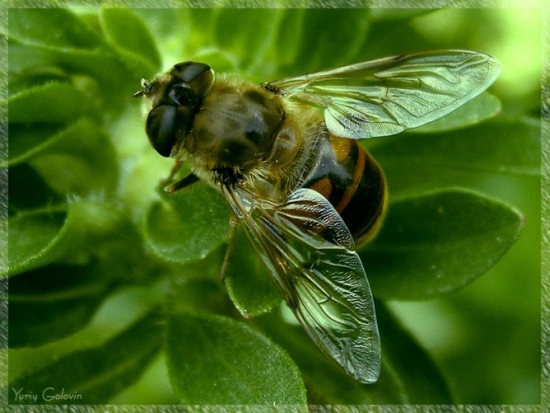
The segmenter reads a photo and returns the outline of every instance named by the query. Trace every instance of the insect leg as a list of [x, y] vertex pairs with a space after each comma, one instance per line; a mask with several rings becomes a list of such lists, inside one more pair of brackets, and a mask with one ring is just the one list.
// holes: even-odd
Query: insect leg
[[[191, 173], [185, 177], [180, 180], [173, 183], [164, 188], [165, 192], [171, 194], [188, 186], [198, 181], [199, 181], [199, 179], [195, 174]], [[173, 175], [172, 173], [169, 177], [161, 183], [165, 183], [169, 181]]]
[[230, 232], [228, 238], [228, 246], [224, 258], [221, 270], [220, 277], [222, 283], [225, 283], [225, 277], [227, 272], [227, 268], [229, 264], [231, 259], [231, 255], [234, 249], [235, 241], [235, 236], [237, 228], [238, 223], [236, 219], [232, 216], [231, 221]]

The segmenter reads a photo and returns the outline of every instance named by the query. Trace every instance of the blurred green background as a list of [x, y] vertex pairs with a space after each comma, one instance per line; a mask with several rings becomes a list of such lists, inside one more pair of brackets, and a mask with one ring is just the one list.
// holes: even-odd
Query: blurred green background
[[[96, 8], [79, 7], [70, 10], [94, 33], [121, 47], [108, 51], [121, 60], [111, 65], [98, 65], [91, 53], [64, 57], [59, 50], [73, 49], [75, 44], [100, 55], [104, 45], [83, 33], [81, 38], [63, 38], [66, 27], [54, 24], [42, 34], [25, 27], [26, 11], [9, 20], [10, 95], [14, 96], [46, 81], [69, 78], [93, 102], [102, 102], [87, 113], [100, 128], [102, 138], [90, 146], [92, 151], [101, 147], [102, 160], [71, 164], [56, 156], [34, 158], [28, 154], [37, 142], [13, 143], [13, 148], [31, 161], [18, 163], [10, 171], [10, 212], [15, 213], [46, 205], [69, 204], [79, 199], [98, 201], [115, 209], [122, 206], [131, 223], [113, 225], [110, 230], [129, 242], [115, 241], [113, 260], [126, 256], [118, 269], [117, 282], [105, 281], [106, 288], [93, 290], [98, 299], [87, 311], [91, 320], [85, 330], [57, 341], [10, 350], [10, 377], [16, 378], [80, 347], [90, 347], [109, 337], [163, 299], [167, 289], [186, 289], [176, 283], [178, 271], [200, 273], [217, 282], [218, 267], [213, 263], [210, 269], [202, 260], [196, 269], [160, 262], [145, 240], [145, 255], [138, 241], [149, 231], [145, 222], [153, 204], [163, 198], [155, 192], [159, 181], [167, 175], [172, 162], [160, 158], [148, 145], [138, 102], [130, 97], [139, 88], [140, 77], [150, 79], [155, 73], [183, 60], [204, 61], [218, 73], [238, 73], [260, 82], [399, 53], [431, 49], [458, 48], [482, 51], [496, 58], [503, 66], [503, 73], [491, 90], [502, 102], [501, 117], [511, 122], [540, 121], [541, 19], [540, 9], [445, 9], [441, 10], [389, 9], [309, 9], [137, 9], [133, 10], [152, 35], [153, 42], [113, 12], [110, 23], [100, 19]], [[457, 404], [539, 404], [541, 395], [541, 265], [541, 181], [537, 170], [532, 173], [457, 171], [431, 181], [421, 171], [411, 170], [404, 158], [398, 172], [387, 171], [391, 196], [442, 186], [459, 186], [479, 191], [516, 208], [525, 216], [524, 229], [516, 244], [492, 269], [459, 292], [426, 302], [389, 301], [389, 306], [441, 369]], [[181, 401], [171, 388], [164, 363], [164, 354], [160, 353], [146, 370], [143, 377], [110, 400], [113, 404], [167, 404]], [[54, 272], [59, 283], [75, 281], [50, 266], [35, 264], [43, 273], [33, 269], [33, 283], [23, 283], [13, 297], [39, 296], [56, 287], [48, 282]], [[93, 277], [102, 272], [90, 267], [83, 256], [71, 256], [70, 265], [84, 265]], [[212, 262], [218, 262], [223, 253], [203, 247]], [[225, 211], [213, 225], [214, 231], [226, 225], [228, 215]], [[201, 201], [216, 203], [222, 200], [206, 193]], [[91, 219], [111, 222], [103, 210]], [[31, 108], [28, 119], [50, 110]], [[215, 290], [212, 300], [217, 304], [226, 291]], [[215, 234], [218, 245], [222, 245], [226, 232]], [[156, 281], [157, 274], [169, 275], [170, 281]], [[27, 185], [28, 179], [37, 179], [41, 184]], [[69, 170], [76, 175], [60, 180]], [[376, 157], [376, 142], [372, 143], [372, 152]], [[76, 324], [87, 318], [75, 316]], [[108, 248], [102, 254], [113, 254]], [[113, 164], [119, 172], [111, 172]]]
[[[540, 326], [541, 318], [540, 239], [540, 177], [487, 176], [476, 183], [485, 193], [492, 194], [518, 208], [526, 217], [524, 230], [516, 245], [493, 269], [462, 291], [440, 300], [424, 302], [395, 302], [391, 304], [421, 343], [428, 349], [445, 372], [455, 392], [468, 404], [490, 404], [496, 402], [506, 404], [535, 404], [540, 402]], [[463, 47], [484, 51], [497, 58], [503, 66], [503, 72], [493, 89], [503, 104], [503, 116], [516, 111], [538, 115], [540, 99], [541, 42], [541, 16], [539, 10], [511, 9], [457, 10], [440, 10], [413, 20], [412, 25], [437, 47]]]

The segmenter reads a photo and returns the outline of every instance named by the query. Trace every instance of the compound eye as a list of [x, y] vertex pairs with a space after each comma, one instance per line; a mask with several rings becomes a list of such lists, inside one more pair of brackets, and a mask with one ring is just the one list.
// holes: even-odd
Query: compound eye
[[210, 66], [203, 63], [193, 62], [190, 61], [181, 63], [175, 65], [172, 70], [172, 75], [185, 82], [190, 83], [198, 78], [206, 72], [211, 70]]
[[149, 138], [150, 143], [161, 156], [169, 157], [173, 148], [177, 143], [179, 137], [186, 136], [190, 127], [193, 114], [193, 108], [186, 106], [181, 106], [177, 107], [172, 105], [161, 104], [152, 109], [148, 115], [146, 123], [146, 132]]
[[168, 93], [169, 100], [175, 105], [184, 106], [194, 106], [197, 102], [197, 98], [194, 92], [188, 84], [177, 84], [172, 86]]
[[198, 100], [203, 98], [213, 82], [214, 78], [214, 73], [210, 66], [203, 63], [191, 62], [184, 62], [175, 65], [171, 70], [170, 74], [176, 82], [177, 85], [187, 85], [194, 93], [196, 99]]
[[151, 144], [159, 154], [165, 157], [170, 156], [171, 151], [176, 141], [177, 115], [177, 107], [170, 105], [159, 105], [151, 110], [148, 115], [146, 123], [146, 132], [149, 138]]

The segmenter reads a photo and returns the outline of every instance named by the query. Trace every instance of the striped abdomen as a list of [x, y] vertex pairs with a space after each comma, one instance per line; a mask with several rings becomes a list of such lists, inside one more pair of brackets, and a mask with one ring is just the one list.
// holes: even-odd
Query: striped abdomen
[[329, 135], [328, 139], [323, 139], [319, 145], [315, 163], [310, 170], [303, 186], [313, 189], [327, 198], [341, 216], [349, 229], [357, 245], [363, 244], [374, 236], [379, 228], [384, 216], [387, 201], [386, 186], [384, 175], [379, 165], [366, 151], [358, 141]]

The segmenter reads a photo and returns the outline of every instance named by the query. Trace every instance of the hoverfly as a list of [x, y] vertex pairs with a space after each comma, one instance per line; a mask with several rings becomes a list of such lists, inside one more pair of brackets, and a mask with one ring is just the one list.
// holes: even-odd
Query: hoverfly
[[193, 173], [167, 187], [169, 193], [202, 179], [217, 188], [232, 208], [235, 221], [242, 224], [249, 239], [261, 257], [281, 294], [299, 322], [322, 352], [342, 367], [348, 375], [363, 383], [377, 382], [380, 370], [381, 350], [372, 294], [362, 263], [354, 249], [375, 235], [383, 219], [387, 201], [386, 182], [381, 168], [359, 143], [358, 139], [387, 136], [428, 123], [449, 113], [481, 93], [495, 81], [500, 71], [500, 65], [488, 55], [463, 49], [393, 56], [258, 85], [230, 76], [214, 77], [214, 72], [207, 64], [188, 61], [177, 64], [150, 82], [142, 80], [142, 89], [134, 95], [146, 97], [148, 110], [146, 132], [152, 145], [160, 155], [174, 158], [176, 162], [170, 178], [185, 160], [190, 164]]

